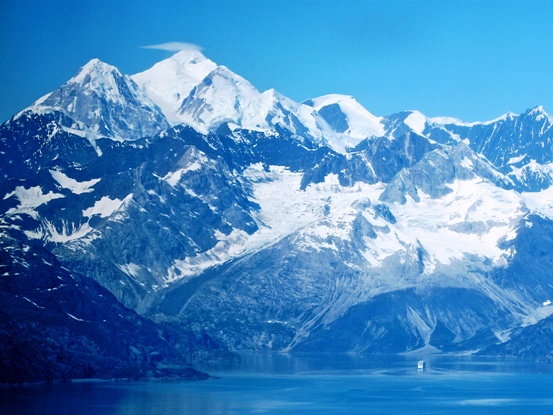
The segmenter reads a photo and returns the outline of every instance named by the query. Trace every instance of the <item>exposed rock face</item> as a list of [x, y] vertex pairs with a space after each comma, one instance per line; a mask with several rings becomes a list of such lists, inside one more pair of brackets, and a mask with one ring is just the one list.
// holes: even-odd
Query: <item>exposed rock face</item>
[[0, 344], [0, 383], [12, 383], [63, 380], [78, 378], [125, 378], [172, 377], [204, 379], [208, 376], [193, 369], [192, 365], [200, 359], [229, 358], [233, 357], [216, 343], [206, 338], [198, 337], [188, 330], [177, 330], [168, 326], [158, 325], [121, 305], [112, 294], [93, 280], [72, 272], [61, 266], [55, 257], [43, 248], [27, 240], [28, 246], [11, 238], [6, 232], [1, 235], [0, 294], [2, 305], [0, 312], [0, 330], [3, 340]]

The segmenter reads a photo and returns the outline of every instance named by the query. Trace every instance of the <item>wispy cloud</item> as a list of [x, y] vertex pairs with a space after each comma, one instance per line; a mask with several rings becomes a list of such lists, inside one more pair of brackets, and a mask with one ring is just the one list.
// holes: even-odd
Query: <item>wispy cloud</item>
[[177, 52], [185, 50], [188, 51], [202, 51], [203, 48], [197, 45], [191, 43], [179, 42], [169, 42], [165, 43], [145, 46], [140, 47], [146, 49], [165, 50], [163, 51]]

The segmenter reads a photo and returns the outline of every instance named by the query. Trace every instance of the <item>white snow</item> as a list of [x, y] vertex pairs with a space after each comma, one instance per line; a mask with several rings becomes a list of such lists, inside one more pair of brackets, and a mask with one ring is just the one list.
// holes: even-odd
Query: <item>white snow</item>
[[170, 58], [162, 61], [156, 64], [151, 68], [143, 72], [136, 74], [131, 77], [139, 86], [143, 88], [152, 101], [158, 106], [171, 124], [177, 124], [183, 121], [178, 113], [182, 102], [199, 83], [212, 71], [218, 66], [215, 63], [208, 59], [199, 50], [185, 50], [175, 54]]
[[65, 313], [71, 318], [77, 321], [81, 321], [79, 322], [85, 321], [85, 320], [78, 318], [71, 314], [67, 312]]
[[[513, 237], [521, 219], [527, 212], [524, 201], [516, 192], [499, 189], [489, 183], [481, 181], [457, 181], [452, 186], [453, 192], [442, 199], [433, 199], [424, 195], [419, 203], [411, 201], [404, 205], [389, 206], [397, 221], [396, 225], [376, 216], [372, 207], [361, 207], [368, 201], [376, 204], [383, 189], [381, 184], [371, 186], [360, 183], [352, 187], [344, 187], [339, 184], [336, 175], [328, 175], [324, 183], [309, 185], [305, 191], [299, 190], [301, 175], [273, 166], [268, 174], [259, 166], [251, 166], [245, 176], [253, 188], [254, 201], [262, 207], [258, 219], [264, 226], [249, 239], [251, 243], [258, 237], [258, 245], [273, 243], [283, 237], [296, 232], [302, 242], [300, 248], [308, 250], [337, 249], [331, 238], [347, 240], [351, 237], [352, 223], [360, 212], [375, 227], [377, 235], [376, 239], [365, 238], [365, 256], [368, 266], [377, 267], [388, 257], [399, 252], [409, 251], [410, 247], [420, 246], [429, 253], [426, 272], [431, 273], [437, 263], [448, 264], [454, 259], [463, 259], [468, 255], [488, 258], [498, 265], [502, 265], [511, 252], [500, 249], [498, 245], [501, 240]], [[462, 229], [465, 224], [473, 225], [473, 229]]]
[[[549, 128], [553, 122], [553, 117], [546, 112], [543, 106], [540, 105], [532, 109], [529, 113], [529, 115], [534, 115], [536, 120], [536, 121], [547, 120], [547, 124], [549, 124]], [[541, 133], [545, 132], [542, 129]]]
[[142, 268], [140, 265], [133, 263], [129, 263], [127, 264], [117, 265], [118, 268], [127, 275], [131, 277], [138, 277], [140, 272]]
[[[82, 67], [78, 74], [71, 79], [70, 82], [77, 83], [92, 82], [94, 87], [106, 88], [108, 90], [113, 91], [117, 91], [116, 93], [118, 96], [118, 86], [114, 83], [110, 74], [114, 72], [119, 73], [118, 69], [95, 58], [94, 58]], [[102, 74], [105, 76], [97, 77], [90, 77], [91, 73], [100, 75]]]
[[423, 135], [423, 132], [426, 127], [427, 121], [427, 117], [422, 114], [421, 112], [417, 111], [410, 111], [410, 115], [403, 122], [410, 127], [414, 132], [420, 135]]
[[272, 89], [261, 93], [245, 79], [233, 73], [225, 67], [219, 66], [210, 74], [211, 82], [195, 90], [192, 101], [179, 112], [180, 120], [204, 134], [214, 130], [221, 124], [226, 122], [234, 124], [238, 127], [254, 131], [272, 131], [274, 125], [280, 125], [296, 133], [306, 134], [298, 130], [298, 126], [293, 117], [300, 121], [312, 137], [322, 141], [324, 136], [332, 136], [332, 131], [311, 107], [297, 103], [283, 96]]
[[496, 118], [495, 119], [483, 122], [476, 122], [468, 124], [470, 126], [479, 125], [477, 124], [486, 125], [494, 124], [501, 121], [503, 121], [510, 120], [515, 118], [519, 116], [520, 115], [512, 112], [508, 112]]
[[[49, 135], [50, 139], [61, 130], [87, 139], [95, 150], [98, 156], [103, 155], [96, 142], [97, 139], [108, 138], [118, 141], [139, 138], [135, 135], [157, 132], [155, 126], [160, 118], [159, 110], [142, 89], [135, 84], [130, 77], [124, 75], [116, 68], [97, 59], [93, 59], [82, 67], [78, 74], [57, 90], [39, 99], [31, 106], [16, 116], [20, 117], [30, 113], [46, 113], [59, 112], [64, 114], [75, 122], [70, 126], [62, 126], [55, 122], [51, 123], [51, 130]], [[127, 111], [135, 116], [128, 117], [122, 122], [120, 112]], [[103, 126], [108, 126], [108, 131], [99, 132]], [[125, 85], [125, 89], [120, 89], [121, 84]], [[104, 111], [106, 104], [110, 109]]]
[[[324, 183], [309, 186], [304, 192], [299, 190], [300, 176], [283, 170], [279, 171], [273, 167], [270, 174], [252, 167], [247, 173], [251, 181], [266, 175], [270, 175], [254, 186], [254, 201], [262, 207], [259, 219], [271, 232], [272, 236], [277, 239], [301, 229], [307, 249], [321, 249], [329, 236], [344, 239], [349, 239], [353, 220], [360, 211], [372, 225], [383, 230], [377, 232], [377, 239], [365, 239], [366, 246], [365, 257], [371, 266], [380, 266], [385, 259], [397, 252], [402, 252], [409, 246], [421, 246], [429, 253], [431, 261], [447, 264], [454, 258], [463, 259], [467, 254], [490, 258], [499, 266], [510, 253], [499, 248], [498, 243], [504, 238], [512, 236], [520, 221], [527, 211], [523, 201], [515, 192], [499, 189], [486, 182], [474, 181], [460, 181], [455, 183], [451, 194], [441, 199], [433, 199], [425, 195], [419, 203], [412, 201], [404, 205], [391, 205], [391, 210], [398, 222], [392, 225], [381, 218], [375, 218], [373, 209], [357, 207], [368, 199], [376, 204], [383, 186], [360, 184], [350, 188], [340, 186], [335, 176], [329, 174]], [[473, 230], [460, 229], [465, 223], [475, 226]], [[324, 215], [325, 205], [329, 205], [329, 213]]]
[[538, 192], [525, 192], [521, 195], [531, 212], [537, 214], [546, 218], [553, 219], [553, 186], [549, 188]]
[[105, 218], [110, 216], [121, 207], [124, 202], [132, 197], [132, 193], [125, 198], [126, 199], [121, 200], [116, 198], [112, 199], [106, 196], [104, 196], [91, 207], [83, 210], [83, 216], [90, 218], [95, 215], [100, 215], [101, 218]]
[[427, 118], [427, 119], [430, 124], [441, 125], [443, 126], [448, 125], [453, 125], [464, 126], [468, 125], [468, 123], [453, 117], [443, 116], [441, 117], [433, 117]]
[[48, 240], [53, 242], [60, 243], [66, 243], [73, 240], [79, 239], [85, 236], [93, 230], [88, 223], [78, 224], [62, 221], [62, 225], [60, 229], [52, 223], [44, 219], [43, 224]]
[[[191, 126], [199, 132], [206, 133], [213, 131], [222, 123], [229, 123], [235, 127], [256, 131], [272, 131], [272, 127], [277, 124], [288, 127], [292, 132], [298, 133], [296, 119], [307, 129], [310, 135], [319, 141], [323, 141], [324, 137], [333, 135], [333, 131], [311, 107], [296, 103], [271, 89], [261, 93], [248, 81], [223, 66], [218, 66], [206, 58], [198, 51], [183, 51], [155, 65], [150, 69], [132, 77], [138, 85], [142, 86], [151, 100], [157, 104], [171, 124], [183, 123]], [[189, 97], [187, 105], [182, 107], [183, 101]], [[210, 82], [202, 83], [209, 76]]]
[[[121, 79], [127, 81], [127, 85], [132, 91], [137, 99], [146, 107], [152, 107], [150, 100], [142, 89], [137, 89], [130, 81], [129, 77], [125, 76], [115, 67], [97, 59], [93, 59], [82, 67], [78, 74], [69, 80], [67, 84], [83, 84], [84, 88], [93, 91], [111, 104], [121, 107], [127, 104], [125, 95], [120, 92], [117, 79]], [[94, 108], [94, 112], [89, 114], [89, 119], [100, 118], [100, 108]], [[96, 123], [95, 127], [99, 127]]]
[[342, 133], [336, 135], [329, 140], [329, 145], [337, 151], [344, 153], [347, 147], [355, 147], [362, 140], [366, 138], [385, 136], [385, 131], [382, 117], [375, 116], [365, 109], [354, 97], [350, 96], [335, 94], [330, 94], [309, 100], [313, 103], [313, 107], [318, 111], [329, 105], [337, 104], [347, 119], [348, 129]]
[[285, 236], [301, 230], [301, 235], [313, 242], [305, 244], [303, 249], [312, 249], [317, 250], [321, 248], [321, 241], [330, 236], [336, 236], [340, 238], [347, 238], [351, 228], [351, 223], [358, 211], [354, 204], [369, 199], [376, 200], [383, 189], [382, 185], [369, 185], [360, 183], [352, 187], [343, 187], [339, 184], [337, 176], [333, 174], [328, 175], [323, 183], [309, 185], [305, 190], [300, 190], [301, 174], [288, 171], [285, 167], [271, 166], [270, 172], [265, 172], [260, 165], [252, 165], [244, 175], [250, 186], [253, 186], [253, 201], [261, 205], [261, 210], [257, 220], [264, 225], [254, 236], [259, 238], [259, 244], [276, 242]]
[[69, 190], [75, 194], [90, 193], [95, 189], [91, 188], [96, 184], [102, 180], [100, 179], [93, 179], [88, 181], [80, 182], [76, 180], [69, 177], [61, 171], [57, 170], [50, 170], [50, 173], [54, 179], [58, 182], [61, 187]]
[[61, 220], [61, 224], [56, 224], [46, 219], [43, 219], [40, 226], [33, 231], [31, 230], [24, 231], [25, 235], [30, 239], [36, 239], [58, 243], [65, 243], [82, 238], [87, 235], [93, 230], [88, 223], [74, 223]]
[[463, 121], [453, 117], [449, 117], [445, 116], [441, 117], [435, 117], [427, 118], [427, 121], [431, 124], [438, 126], [457, 125], [457, 126], [472, 127], [478, 125], [490, 125], [501, 121], [505, 121], [519, 116], [519, 114], [508, 112], [494, 119], [486, 121], [481, 121], [469, 122]]
[[[406, 259], [417, 255], [416, 250], [420, 247], [426, 252], [424, 262], [426, 275], [430, 276], [439, 264], [447, 265], [456, 260], [462, 261], [472, 257], [488, 260], [497, 266], [503, 266], [514, 252], [499, 247], [501, 242], [514, 238], [522, 220], [528, 212], [525, 198], [515, 192], [498, 188], [486, 181], [478, 180], [456, 181], [451, 186], [452, 192], [439, 200], [420, 193], [421, 202], [409, 201], [404, 205], [394, 204], [388, 206], [398, 222], [393, 224], [378, 216], [373, 208], [384, 188], [383, 184], [370, 185], [359, 183], [351, 187], [340, 186], [336, 175], [329, 174], [323, 183], [309, 185], [305, 190], [300, 190], [302, 175], [278, 166], [270, 166], [267, 172], [260, 163], [249, 167], [244, 173], [242, 181], [244, 187], [250, 189], [253, 201], [261, 207], [255, 217], [260, 229], [252, 235], [236, 231], [227, 236], [219, 235], [219, 244], [211, 250], [193, 257], [176, 261], [166, 280], [167, 283], [183, 277], [193, 276], [209, 267], [235, 257], [250, 253], [276, 243], [286, 236], [293, 235], [297, 248], [305, 251], [340, 250], [339, 241], [349, 241], [352, 237], [353, 223], [361, 214], [373, 227], [377, 238], [364, 237], [364, 254], [367, 268], [377, 269], [394, 254]], [[388, 285], [407, 284], [397, 279], [374, 284], [376, 290]]]
[[524, 326], [532, 325], [552, 315], [553, 315], [553, 307], [551, 307], [551, 301], [547, 300], [542, 305], [532, 309], [529, 306], [527, 313], [523, 316], [521, 325]]
[[29, 187], [28, 189], [23, 186], [17, 186], [15, 190], [5, 195], [3, 199], [6, 200], [13, 196], [14, 196], [19, 200], [20, 204], [16, 208], [11, 208], [7, 211], [7, 215], [26, 214], [38, 220], [38, 213], [34, 209], [55, 199], [61, 198], [65, 197], [61, 194], [55, 193], [51, 191], [45, 194], [40, 186]]
[[507, 164], [510, 165], [518, 163], [526, 158], [526, 155], [520, 155], [522, 156], [514, 157], [510, 158]]
[[32, 304], [36, 307], [42, 309], [43, 309], [46, 307], [40, 306], [31, 300], [26, 297], [23, 297], [23, 299], [24, 299]]
[[[344, 188], [338, 184], [337, 175], [329, 175], [324, 183], [309, 186], [305, 191], [300, 190], [302, 174], [291, 172], [282, 166], [270, 166], [268, 173], [261, 164], [255, 164], [245, 171], [242, 181], [243, 185], [252, 189], [254, 202], [260, 204], [261, 210], [255, 219], [261, 227], [255, 234], [249, 235], [242, 231], [233, 231], [230, 235], [218, 234], [219, 243], [212, 249], [193, 257], [177, 260], [168, 273], [166, 284], [181, 278], [195, 275], [211, 266], [219, 264], [232, 258], [256, 251], [278, 242], [284, 237], [298, 231], [307, 242], [299, 248], [307, 250], [319, 250], [325, 247], [335, 249], [332, 244], [325, 245], [321, 240], [329, 236], [335, 236], [346, 239], [351, 229], [351, 223], [358, 211], [353, 205], [360, 200], [364, 201], [370, 196], [376, 200], [384, 188], [380, 185], [371, 186], [360, 184], [351, 188]], [[326, 213], [325, 205], [330, 206], [330, 212]]]
[[466, 155], [461, 161], [460, 163], [462, 167], [469, 169], [469, 170], [473, 168], [473, 161], [469, 158]]
[[[523, 199], [514, 191], [500, 189], [487, 182], [476, 179], [465, 181], [456, 181], [451, 187], [453, 191], [442, 199], [435, 199], [422, 195], [420, 202], [408, 201], [405, 205], [395, 204], [389, 207], [397, 220], [396, 228], [402, 241], [414, 244], [419, 242], [435, 261], [447, 265], [454, 259], [463, 259], [468, 255], [491, 259], [499, 267], [511, 253], [498, 247], [498, 243], [507, 237], [512, 238], [522, 219], [528, 212]], [[473, 226], [473, 229], [466, 229], [465, 226]]]
[[204, 153], [192, 147], [183, 155], [177, 164], [180, 168], [175, 171], [167, 173], [161, 180], [164, 180], [173, 187], [177, 186], [181, 179], [183, 175], [189, 172], [201, 170], [203, 166], [210, 163], [210, 161]]
[[540, 164], [536, 160], [532, 159], [527, 163], [520, 167], [515, 167], [511, 165], [511, 173], [509, 173], [509, 176], [513, 176], [523, 183], [528, 175], [534, 176], [533, 175], [540, 177], [547, 178], [553, 178], [553, 163]]
[[218, 231], [216, 235], [219, 242], [212, 248], [195, 256], [175, 260], [173, 266], [169, 269], [164, 282], [164, 287], [177, 280], [186, 277], [197, 275], [209, 267], [226, 262], [230, 259], [241, 255], [250, 249], [249, 236], [246, 232], [239, 230], [233, 230], [228, 236]]

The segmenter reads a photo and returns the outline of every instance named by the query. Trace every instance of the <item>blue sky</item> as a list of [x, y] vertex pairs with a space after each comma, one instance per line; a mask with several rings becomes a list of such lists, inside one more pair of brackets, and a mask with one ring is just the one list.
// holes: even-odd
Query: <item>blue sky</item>
[[553, 1], [429, 0], [336, 1], [280, 0], [189, 1], [99, 0], [3, 0], [0, 4], [0, 120], [4, 120], [67, 81], [90, 59], [97, 58], [116, 66], [125, 74], [134, 74], [169, 56], [169, 52], [142, 48], [141, 46], [177, 41], [200, 45], [207, 57], [244, 77], [260, 90], [272, 88], [297, 101], [331, 93], [351, 94], [373, 114], [384, 115], [407, 109], [417, 109], [429, 116], [453, 116], [466, 121], [490, 120], [508, 111], [519, 113], [540, 104], [553, 114]]

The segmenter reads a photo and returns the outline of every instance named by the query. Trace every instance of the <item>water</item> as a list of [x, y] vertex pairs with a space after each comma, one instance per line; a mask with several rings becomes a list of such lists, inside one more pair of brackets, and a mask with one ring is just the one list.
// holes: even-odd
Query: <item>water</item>
[[427, 369], [421, 372], [416, 369], [416, 359], [407, 357], [313, 356], [294, 357], [276, 354], [248, 354], [238, 366], [205, 368], [220, 378], [206, 381], [190, 382], [138, 382], [134, 383], [92, 382], [79, 382], [0, 390], [0, 414], [63, 414], [108, 415], [192, 414], [197, 415], [234, 414], [318, 414], [403, 414], [525, 414], [543, 411], [550, 414], [553, 407], [553, 365], [518, 362], [481, 360], [472, 358], [434, 357], [427, 360]]

